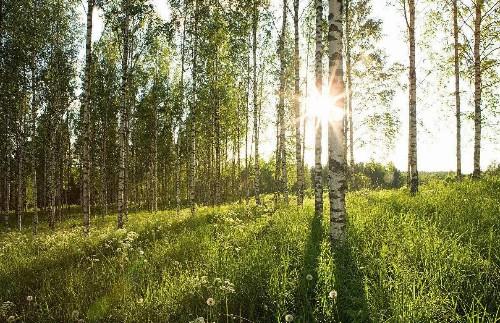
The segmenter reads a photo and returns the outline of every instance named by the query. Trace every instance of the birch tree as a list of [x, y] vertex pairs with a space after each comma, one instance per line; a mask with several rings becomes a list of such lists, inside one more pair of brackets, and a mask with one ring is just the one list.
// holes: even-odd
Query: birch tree
[[297, 205], [302, 206], [304, 197], [304, 170], [302, 166], [302, 145], [301, 122], [300, 99], [301, 94], [300, 91], [300, 62], [299, 39], [299, 0], [294, 0], [294, 77], [295, 75], [294, 84], [294, 98], [295, 130], [295, 149], [296, 161], [297, 183]]
[[[414, 195], [418, 192], [419, 178], [418, 180], [417, 157], [417, 131], [416, 88], [416, 74], [415, 51], [415, 0], [403, 0], [405, 18], [407, 26], [409, 41], [409, 130], [408, 153], [408, 170], [409, 186], [411, 194]], [[408, 11], [406, 7], [408, 4]]]
[[82, 199], [83, 216], [84, 234], [88, 236], [90, 229], [90, 180], [89, 176], [90, 166], [89, 146], [90, 138], [90, 78], [92, 59], [92, 17], [94, 4], [94, 0], [88, 0], [87, 5], [87, 18], [86, 41], [85, 66], [84, 87], [82, 107], [83, 121], [83, 139], [82, 168], [83, 173], [82, 176], [82, 193], [83, 201]]
[[288, 183], [286, 149], [286, 130], [285, 107], [286, 77], [285, 48], [285, 42], [287, 25], [288, 7], [287, 0], [283, 0], [283, 7], [282, 28], [279, 43], [280, 75], [279, 101], [278, 106], [279, 130], [279, 143], [281, 170], [281, 190], [283, 194], [285, 204], [288, 205]]
[[481, 45], [481, 30], [482, 12], [483, 0], [475, 0], [474, 4], [475, 8], [474, 29], [474, 48], [473, 52], [474, 62], [474, 143], [473, 178], [479, 178], [481, 174], [481, 168], [480, 164], [481, 158], [481, 142], [482, 120], [482, 111], [481, 107], [482, 91], [481, 59], [480, 47]]
[[257, 0], [254, 0], [253, 3], [252, 26], [252, 31], [253, 43], [252, 47], [253, 69], [252, 89], [253, 95], [253, 120], [254, 142], [254, 192], [256, 204], [259, 205], [261, 204], [260, 195], [260, 178], [259, 155], [259, 112], [257, 81], [257, 31], [259, 18], [258, 5]]
[[453, 0], [453, 26], [454, 48], [454, 66], [455, 88], [455, 106], [456, 128], [456, 172], [457, 178], [461, 178], [462, 174], [461, 167], [461, 108], [460, 85], [460, 63], [459, 50], [460, 46], [459, 41], [458, 11], [458, 0]]
[[329, 46], [329, 94], [332, 101], [332, 107], [330, 113], [328, 140], [329, 193], [330, 203], [330, 236], [333, 242], [342, 242], [345, 238], [346, 213], [345, 202], [345, 196], [347, 189], [347, 183], [346, 179], [347, 175], [345, 152], [344, 129], [344, 119], [343, 115], [344, 107], [344, 96], [343, 63], [342, 53], [343, 47], [343, 25], [342, 0], [329, 0], [329, 14], [328, 18], [329, 28], [328, 34]]
[[122, 0], [122, 11], [123, 15], [122, 28], [122, 42], [122, 69], [121, 92], [122, 97], [120, 107], [120, 123], [119, 144], [120, 148], [118, 190], [118, 213], [117, 224], [118, 228], [123, 228], [124, 224], [124, 217], [127, 212], [128, 204], [126, 191], [126, 179], [127, 155], [128, 143], [127, 128], [128, 90], [128, 69], [129, 47], [129, 15], [128, 0]]
[[[314, 121], [315, 125], [315, 156], [314, 179], [315, 205], [315, 216], [322, 216], [323, 212], [323, 197], [322, 174], [321, 154], [322, 150], [322, 121], [318, 114], [317, 114]], [[323, 54], [323, 32], [322, 28], [323, 20], [323, 0], [316, 0], [315, 4], [316, 8], [316, 33], [315, 66], [315, 80], [317, 93], [321, 95], [323, 87], [323, 66], [322, 62]]]

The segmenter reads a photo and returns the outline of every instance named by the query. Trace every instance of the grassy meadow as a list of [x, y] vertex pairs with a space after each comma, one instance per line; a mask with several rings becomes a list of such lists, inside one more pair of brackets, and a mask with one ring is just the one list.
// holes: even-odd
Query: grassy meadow
[[214, 208], [200, 207], [194, 217], [188, 210], [130, 214], [125, 230], [115, 230], [115, 216], [94, 219], [90, 238], [83, 238], [79, 218], [69, 219], [60, 224], [54, 233], [43, 227], [35, 238], [27, 226], [24, 232], [0, 232], [0, 320], [22, 322], [361, 322], [500, 322], [500, 177], [487, 177], [480, 181], [464, 180], [460, 183], [437, 181], [425, 184], [413, 199], [406, 190], [380, 191], [361, 191], [348, 194], [348, 240], [343, 246], [331, 246], [328, 237], [328, 217], [314, 218], [313, 201], [308, 199], [303, 210], [293, 206], [273, 210], [271, 200], [263, 207], [232, 204]]

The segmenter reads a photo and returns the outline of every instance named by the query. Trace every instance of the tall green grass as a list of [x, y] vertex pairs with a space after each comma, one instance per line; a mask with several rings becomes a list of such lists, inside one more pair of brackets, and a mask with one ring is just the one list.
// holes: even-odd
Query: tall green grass
[[215, 208], [200, 208], [194, 217], [187, 211], [131, 214], [126, 230], [115, 230], [114, 217], [97, 220], [89, 238], [84, 238], [73, 220], [68, 220], [55, 232], [45, 231], [33, 238], [27, 229], [24, 233], [11, 232], [0, 235], [0, 319], [39, 322], [61, 321], [110, 322], [200, 322], [202, 318], [207, 322], [283, 322], [292, 315], [295, 322], [493, 322], [499, 320], [500, 288], [499, 249], [500, 201], [500, 179], [491, 178], [480, 181], [455, 183], [434, 182], [424, 186], [418, 196], [412, 198], [404, 191], [357, 192], [348, 196], [349, 226], [346, 244], [331, 246], [328, 237], [328, 218], [314, 218], [312, 200], [301, 209], [291, 206], [278, 209], [233, 204]]

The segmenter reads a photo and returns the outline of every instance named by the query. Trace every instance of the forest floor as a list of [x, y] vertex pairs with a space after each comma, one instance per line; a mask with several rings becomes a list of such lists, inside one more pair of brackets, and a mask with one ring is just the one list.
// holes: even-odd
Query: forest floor
[[302, 209], [292, 206], [274, 210], [262, 207], [233, 204], [214, 208], [200, 207], [194, 217], [185, 209], [178, 215], [173, 211], [130, 214], [126, 230], [115, 230], [115, 216], [94, 220], [90, 238], [83, 238], [79, 219], [66, 220], [54, 233], [44, 229], [35, 238], [29, 232], [0, 232], [0, 320], [50, 322], [284, 322], [285, 318], [294, 322], [430, 322], [492, 322], [500, 320], [500, 178], [489, 177], [479, 181], [464, 180], [460, 183], [433, 182], [424, 186], [416, 197], [410, 197], [406, 191], [362, 191], [348, 194], [348, 239], [344, 245], [331, 247], [328, 238], [328, 217], [316, 218], [313, 214], [313, 203], [310, 198]]

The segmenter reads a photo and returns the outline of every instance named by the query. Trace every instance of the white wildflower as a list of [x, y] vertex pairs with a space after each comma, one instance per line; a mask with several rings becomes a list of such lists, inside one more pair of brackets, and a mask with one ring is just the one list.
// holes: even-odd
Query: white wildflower
[[28, 296], [27, 295], [26, 300], [29, 302], [33, 301], [33, 296]]
[[215, 300], [212, 298], [208, 298], [206, 302], [208, 306], [214, 306], [215, 304]]

